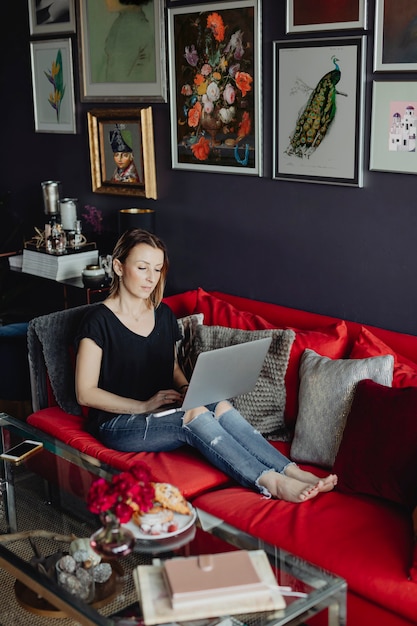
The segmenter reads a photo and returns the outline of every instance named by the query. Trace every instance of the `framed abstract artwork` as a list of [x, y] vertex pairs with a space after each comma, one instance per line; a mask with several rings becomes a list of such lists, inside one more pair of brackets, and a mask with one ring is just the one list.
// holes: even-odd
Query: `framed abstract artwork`
[[363, 132], [364, 96], [365, 36], [339, 39], [314, 39], [277, 41], [273, 43], [274, 65], [274, 85], [273, 178], [294, 181], [311, 182], [361, 187], [363, 183]]
[[136, 109], [100, 109], [92, 110], [87, 113], [90, 153], [90, 161], [93, 192], [115, 195], [134, 196], [140, 196], [157, 199], [152, 107]]
[[414, 80], [409, 82], [373, 81], [373, 89], [371, 131], [370, 169], [377, 171], [417, 174], [416, 130], [417, 126], [417, 84]]
[[169, 25], [170, 93], [172, 166], [176, 169], [189, 169], [198, 171], [261, 175], [261, 145], [260, 141], [261, 115], [260, 99], [261, 95], [260, 74], [261, 49], [260, 42], [260, 0], [233, 0], [168, 8]]
[[167, 94], [165, 59], [165, 37], [164, 0], [150, 0], [146, 5], [122, 4], [100, 0], [78, 0], [80, 41], [79, 57], [80, 61], [81, 97], [83, 101], [105, 102], [109, 101], [166, 102]]
[[30, 46], [32, 73], [32, 85], [34, 109], [35, 131], [50, 133], [76, 133], [75, 105], [74, 96], [73, 69], [71, 39], [65, 39], [42, 41], [31, 41]]
[[286, 0], [286, 33], [293, 33], [323, 31], [357, 29], [362, 29], [366, 28], [366, 0], [345, 0], [342, 2], [334, 0], [295, 0]]
[[417, 6], [415, 0], [376, 0], [375, 15], [374, 71], [395, 71], [404, 72], [417, 70], [417, 38], [416, 34], [417, 22]]
[[30, 36], [55, 34], [74, 33], [76, 28], [75, 9], [75, 0], [28, 0]]

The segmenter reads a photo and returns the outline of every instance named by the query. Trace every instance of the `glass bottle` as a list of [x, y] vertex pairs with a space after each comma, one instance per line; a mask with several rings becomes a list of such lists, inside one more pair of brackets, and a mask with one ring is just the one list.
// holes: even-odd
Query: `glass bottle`
[[81, 220], [76, 220], [74, 226], [75, 233], [74, 238], [74, 246], [75, 248], [79, 248], [82, 244], [82, 224]]
[[48, 252], [56, 254], [61, 254], [65, 252], [66, 244], [66, 235], [61, 223], [57, 214], [53, 214], [50, 218], [49, 223], [49, 228], [44, 229], [48, 232], [48, 237], [46, 243], [46, 248]]

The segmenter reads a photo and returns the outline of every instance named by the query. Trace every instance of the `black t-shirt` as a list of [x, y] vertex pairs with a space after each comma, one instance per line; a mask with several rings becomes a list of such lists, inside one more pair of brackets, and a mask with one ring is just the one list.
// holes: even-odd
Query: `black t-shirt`
[[[177, 321], [171, 309], [162, 302], [155, 311], [155, 326], [149, 336], [145, 337], [137, 334], [128, 329], [106, 305], [100, 304], [88, 311], [81, 324], [76, 340], [76, 346], [84, 338], [91, 338], [103, 351], [98, 387], [124, 397], [145, 401], [160, 390], [173, 388], [174, 350], [175, 344], [181, 337]], [[89, 415], [92, 421], [91, 426], [95, 432], [98, 425], [114, 416], [114, 414], [90, 408]]]

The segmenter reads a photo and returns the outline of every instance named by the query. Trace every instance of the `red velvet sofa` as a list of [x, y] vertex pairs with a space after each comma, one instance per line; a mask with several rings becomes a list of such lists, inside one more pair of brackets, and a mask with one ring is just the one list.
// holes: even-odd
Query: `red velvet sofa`
[[[196, 452], [185, 447], [169, 453], [122, 453], [107, 449], [85, 431], [83, 414], [73, 415], [57, 406], [42, 357], [42, 342], [36, 347], [29, 342], [30, 364], [32, 371], [34, 413], [27, 419], [30, 424], [59, 438], [78, 450], [93, 456], [121, 470], [139, 458], [149, 464], [157, 480], [175, 483], [196, 506], [244, 530], [341, 576], [348, 581], [348, 626], [409, 626], [417, 623], [417, 557], [414, 551], [413, 507], [417, 505], [417, 474], [411, 464], [417, 457], [417, 337], [325, 316], [220, 293], [197, 289], [165, 299], [179, 319], [195, 313], [204, 313], [204, 324], [248, 330], [281, 328], [294, 330], [295, 335], [285, 376], [286, 395], [285, 421], [291, 435], [288, 441], [270, 442], [290, 457], [292, 443], [291, 438], [297, 424], [301, 358], [306, 348], [333, 361], [371, 358], [391, 353], [393, 365], [392, 386], [385, 386], [366, 380], [358, 383], [335, 462], [343, 478], [336, 490], [300, 504], [262, 498], [258, 493], [242, 488], [209, 464]], [[325, 476], [330, 468], [300, 462], [302, 467]]]

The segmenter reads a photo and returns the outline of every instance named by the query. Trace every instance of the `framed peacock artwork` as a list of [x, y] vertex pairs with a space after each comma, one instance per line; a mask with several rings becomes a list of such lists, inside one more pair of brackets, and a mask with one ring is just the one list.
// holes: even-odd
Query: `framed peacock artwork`
[[273, 151], [273, 179], [363, 187], [363, 139], [366, 43], [364, 35], [358, 37], [273, 41], [274, 64]]

